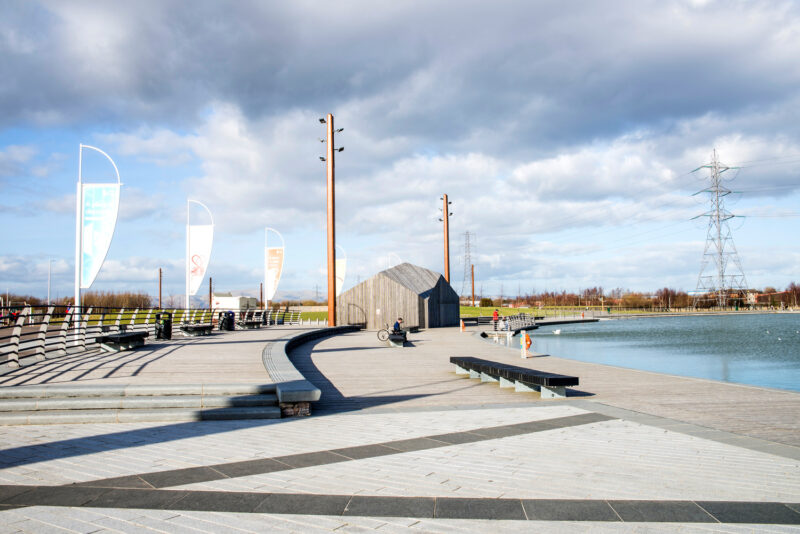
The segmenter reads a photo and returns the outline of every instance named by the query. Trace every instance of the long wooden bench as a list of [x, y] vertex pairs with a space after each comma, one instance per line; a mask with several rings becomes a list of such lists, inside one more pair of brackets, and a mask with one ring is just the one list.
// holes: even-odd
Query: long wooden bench
[[456, 366], [456, 374], [468, 375], [472, 378], [479, 378], [483, 382], [499, 382], [500, 387], [514, 387], [516, 391], [537, 391], [541, 393], [541, 398], [566, 398], [566, 387], [580, 385], [578, 377], [545, 372], [513, 365], [490, 361], [472, 357], [452, 356], [449, 361]]
[[101, 348], [108, 352], [116, 352], [128, 350], [144, 345], [145, 341], [149, 334], [145, 331], [139, 331], [137, 332], [128, 332], [99, 336], [94, 340], [100, 344]]
[[201, 324], [184, 324], [180, 326], [180, 329], [184, 335], [189, 336], [199, 336], [210, 335], [213, 329], [213, 325], [211, 323]]

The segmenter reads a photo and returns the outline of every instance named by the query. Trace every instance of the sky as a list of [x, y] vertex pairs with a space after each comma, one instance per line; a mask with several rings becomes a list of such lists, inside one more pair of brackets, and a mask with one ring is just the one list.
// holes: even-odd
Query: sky
[[[202, 201], [213, 214], [216, 236], [208, 270], [216, 290], [257, 296], [263, 273], [264, 227], [276, 228], [286, 241], [285, 266], [276, 298], [326, 298], [326, 168], [323, 162], [325, 127], [318, 119], [332, 112], [337, 129], [336, 186], [337, 253], [347, 258], [345, 289], [401, 261], [444, 272], [441, 195], [450, 196], [450, 284], [465, 295], [464, 233], [468, 232], [477, 293], [496, 296], [600, 287], [650, 291], [665, 287], [693, 291], [697, 284], [706, 238], [708, 204], [708, 173], [702, 168], [716, 150], [722, 164], [739, 167], [724, 174], [732, 235], [749, 287], [783, 287], [800, 278], [800, 4], [787, 1], [539, 1], [271, 2], [167, 1], [108, 2], [0, 0], [0, 291], [46, 297], [50, 268], [52, 297], [73, 295], [75, 254], [75, 198], [80, 143], [100, 148], [115, 161], [123, 184], [117, 226], [106, 260], [91, 290], [158, 292], [158, 268], [164, 271], [164, 295], [184, 295], [186, 199]], [[83, 181], [112, 182], [114, 168], [97, 152], [84, 151]], [[193, 208], [191, 221], [202, 224], [207, 216]]]

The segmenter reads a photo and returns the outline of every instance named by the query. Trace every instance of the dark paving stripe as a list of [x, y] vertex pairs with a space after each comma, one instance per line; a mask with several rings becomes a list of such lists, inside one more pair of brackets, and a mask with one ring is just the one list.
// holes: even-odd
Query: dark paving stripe
[[220, 472], [210, 467], [196, 467], [167, 471], [142, 474], [137, 476], [155, 488], [163, 488], [188, 484], [218, 480], [226, 477]]
[[22, 505], [67, 506], [81, 506], [85, 505], [109, 490], [102, 488], [55, 486], [37, 486], [32, 489], [21, 494], [3, 500], [2, 504]]
[[697, 504], [722, 523], [757, 523], [780, 524], [800, 524], [800, 514], [790, 507], [782, 503], [766, 502], [730, 502], [708, 501], [698, 501]]
[[688, 501], [615, 501], [613, 507], [623, 521], [630, 522], [675, 522], [688, 523], [717, 522], [714, 518], [696, 503]]
[[385, 496], [363, 496], [357, 495], [352, 497], [342, 515], [359, 516], [433, 518], [436, 504], [436, 498], [416, 497], [405, 497], [401, 499]]
[[600, 500], [560, 500], [540, 499], [534, 500], [526, 499], [521, 502], [529, 520], [556, 521], [620, 521], [620, 518], [608, 502]]
[[189, 493], [185, 491], [175, 490], [131, 489], [110, 489], [89, 502], [86, 506], [91, 507], [116, 508], [157, 509], [174, 509], [171, 507]]
[[257, 474], [261, 474], [286, 470], [289, 468], [287, 464], [282, 463], [272, 459], [258, 459], [254, 460], [250, 460], [217, 465], [213, 468], [229, 478], [235, 478]]
[[76, 487], [44, 487], [0, 486], [0, 510], [24, 506], [45, 506], [199, 511], [282, 514], [382, 517], [447, 518], [453, 519], [565, 521], [599, 521], [707, 523], [800, 524], [800, 503], [728, 502], [722, 501], [667, 501], [515, 499], [431, 497], [405, 497], [350, 495], [336, 495], [146, 489], [119, 489]]
[[350, 496], [334, 495], [292, 494], [270, 494], [256, 509], [256, 513], [270, 513], [312, 515], [342, 515], [351, 498]]
[[374, 444], [268, 458], [126, 476], [74, 484], [69, 487], [93, 487], [140, 488], [146, 487], [163, 488], [202, 482], [317, 466], [435, 448], [558, 429], [615, 419], [601, 414], [588, 413], [572, 416], [493, 427]]
[[436, 498], [435, 518], [465, 519], [495, 519], [522, 520], [526, 519], [525, 513], [522, 506], [522, 502], [518, 499], [492, 499], [470, 498]]

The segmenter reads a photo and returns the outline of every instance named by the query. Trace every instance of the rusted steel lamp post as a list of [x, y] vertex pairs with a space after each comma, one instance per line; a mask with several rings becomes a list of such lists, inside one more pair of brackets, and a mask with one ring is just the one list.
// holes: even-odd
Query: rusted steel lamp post
[[[327, 162], [327, 263], [328, 285], [328, 326], [336, 326], [336, 284], [335, 261], [335, 191], [334, 187], [335, 181], [335, 153], [343, 151], [344, 147], [334, 148], [334, 134], [343, 131], [343, 127], [335, 131], [334, 126], [334, 117], [330, 113], [324, 118], [319, 118], [320, 123], [327, 124], [327, 149], [325, 157], [320, 157], [321, 161]], [[325, 139], [320, 139], [320, 142], [325, 142]]]
[[442, 209], [443, 217], [439, 220], [444, 222], [444, 275], [445, 279], [449, 284], [450, 280], [450, 272], [449, 249], [449, 215], [453, 215], [449, 211], [449, 204], [452, 204], [448, 200], [447, 194], [445, 194], [439, 199], [443, 200], [443, 207]]

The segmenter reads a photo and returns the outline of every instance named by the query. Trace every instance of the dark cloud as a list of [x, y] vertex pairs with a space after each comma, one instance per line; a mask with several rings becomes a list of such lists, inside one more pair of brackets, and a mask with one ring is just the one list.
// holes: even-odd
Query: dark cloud
[[[267, 116], [289, 108], [327, 110], [356, 105], [368, 119], [362, 126], [367, 135], [404, 135], [441, 148], [460, 142], [480, 142], [495, 152], [528, 146], [529, 151], [616, 134], [644, 125], [672, 121], [712, 111], [726, 114], [796, 96], [799, 73], [794, 67], [800, 41], [790, 32], [775, 32], [775, 28], [799, 17], [796, 5], [710, 3], [700, 8], [684, 2], [623, 2], [610, 7], [600, 3], [467, 2], [458, 4], [411, 2], [378, 9], [373, 3], [359, 2], [342, 4], [238, 2], [234, 3], [161, 1], [129, 3], [5, 3], [0, 46], [3, 70], [16, 74], [0, 83], [0, 116], [7, 125], [24, 119], [35, 123], [88, 121], [192, 123], [204, 113], [209, 101], [219, 99], [235, 103], [250, 119]], [[502, 143], [488, 132], [503, 132]]]

